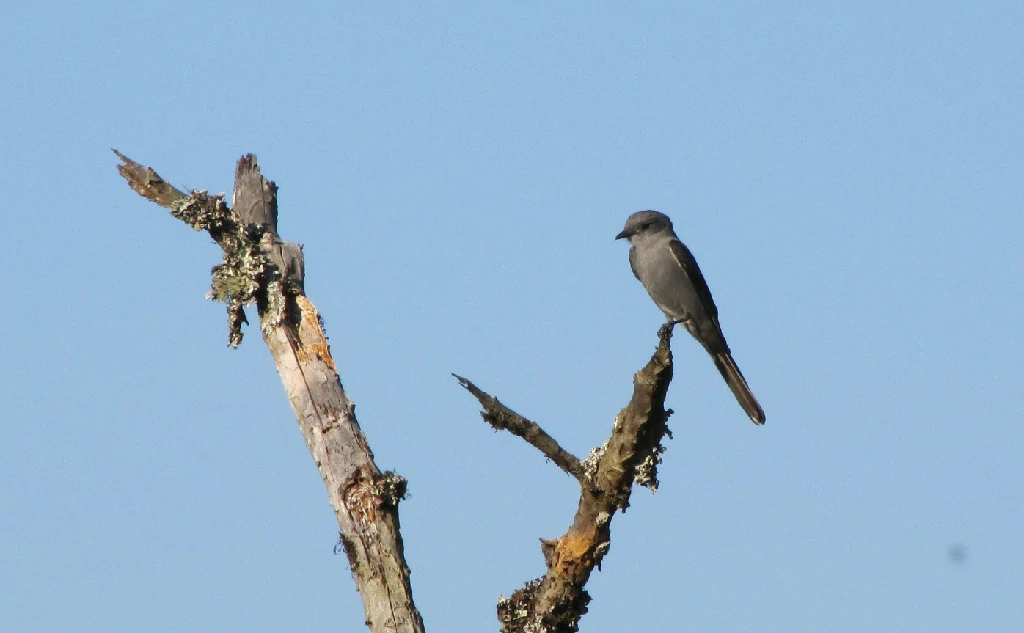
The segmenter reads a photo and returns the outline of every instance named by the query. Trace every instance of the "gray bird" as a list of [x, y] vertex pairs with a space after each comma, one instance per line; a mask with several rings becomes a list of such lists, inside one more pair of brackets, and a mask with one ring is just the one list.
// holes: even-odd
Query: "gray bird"
[[741, 406], [755, 424], [764, 424], [765, 415], [734, 360], [719, 323], [718, 311], [706, 282], [693, 255], [675, 234], [669, 217], [657, 211], [647, 210], [631, 214], [616, 239], [627, 238], [630, 242], [629, 260], [633, 273], [646, 289], [651, 297], [672, 323], [682, 323], [690, 334], [705, 348]]

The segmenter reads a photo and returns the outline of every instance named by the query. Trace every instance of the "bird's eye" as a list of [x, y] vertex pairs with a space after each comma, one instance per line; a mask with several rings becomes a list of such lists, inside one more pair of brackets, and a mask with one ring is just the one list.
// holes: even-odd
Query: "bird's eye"
[[641, 225], [641, 229], [644, 230], [646, 230], [650, 228], [651, 226], [651, 222], [645, 222], [645, 223]]

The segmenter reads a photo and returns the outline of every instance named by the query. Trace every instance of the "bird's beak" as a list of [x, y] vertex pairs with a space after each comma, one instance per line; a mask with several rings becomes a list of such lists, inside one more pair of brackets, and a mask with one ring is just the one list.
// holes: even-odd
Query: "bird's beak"
[[633, 233], [630, 231], [625, 229], [618, 234], [617, 234], [615, 238], [616, 240], [631, 237]]

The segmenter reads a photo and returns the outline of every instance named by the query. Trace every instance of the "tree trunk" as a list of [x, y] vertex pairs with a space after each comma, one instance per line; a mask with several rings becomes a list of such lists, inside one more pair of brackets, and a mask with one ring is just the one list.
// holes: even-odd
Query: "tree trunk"
[[237, 165], [232, 209], [227, 207], [222, 196], [209, 196], [205, 191], [179, 192], [151, 170], [114, 151], [125, 163], [117, 169], [137, 193], [165, 207], [196, 230], [207, 231], [225, 252], [223, 262], [214, 268], [210, 297], [228, 304], [229, 344], [236, 347], [242, 341], [243, 305], [256, 303], [262, 335], [270, 350], [307, 445], [320, 472], [340, 528], [340, 538], [363, 602], [366, 624], [373, 633], [423, 633], [423, 621], [414, 604], [399, 526], [398, 504], [405, 494], [406, 480], [391, 472], [381, 472], [375, 464], [369, 446], [355, 417], [354, 405], [343, 389], [317, 311], [303, 292], [304, 268], [301, 247], [278, 237], [276, 185], [262, 177], [254, 155], [242, 156]]

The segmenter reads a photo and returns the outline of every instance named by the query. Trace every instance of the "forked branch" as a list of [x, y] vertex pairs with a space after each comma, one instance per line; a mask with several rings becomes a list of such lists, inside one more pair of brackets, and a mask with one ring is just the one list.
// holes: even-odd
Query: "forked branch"
[[542, 540], [542, 551], [547, 569], [543, 577], [531, 581], [497, 604], [503, 633], [575, 633], [591, 599], [584, 588], [594, 568], [599, 566], [610, 545], [610, 522], [616, 511], [627, 509], [634, 483], [657, 490], [657, 469], [664, 451], [660, 440], [669, 433], [666, 422], [672, 411], [663, 407], [673, 370], [671, 348], [672, 324], [665, 324], [659, 331], [659, 344], [647, 365], [634, 375], [633, 395], [628, 405], [616, 416], [610, 438], [587, 459], [581, 462], [561, 446], [535, 423], [510, 410], [496, 398], [484, 392], [466, 379], [456, 376], [462, 385], [475, 396], [483, 408], [481, 416], [495, 428], [505, 429], [525, 439], [564, 470], [575, 476], [581, 485], [581, 495], [573, 523], [562, 537], [552, 541]]

